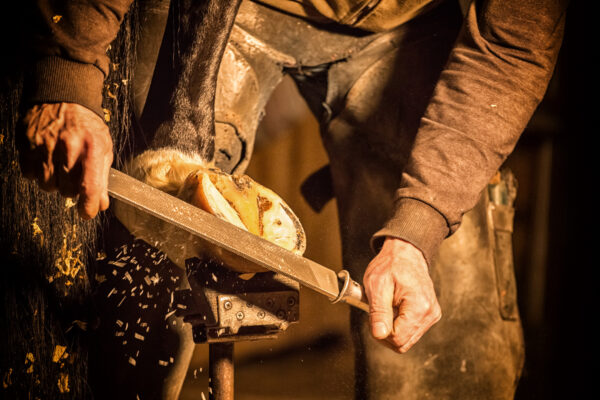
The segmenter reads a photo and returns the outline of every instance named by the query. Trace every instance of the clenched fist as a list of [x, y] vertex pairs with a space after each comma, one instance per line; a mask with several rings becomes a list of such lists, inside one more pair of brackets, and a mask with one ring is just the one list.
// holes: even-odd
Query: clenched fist
[[113, 158], [112, 143], [108, 128], [102, 119], [92, 111], [80, 105], [72, 103], [53, 103], [37, 105], [29, 109], [21, 122], [20, 136], [18, 141], [21, 167], [24, 176], [30, 179], [36, 179], [42, 189], [48, 191], [58, 190], [63, 196], [72, 197], [79, 195], [78, 208], [80, 216], [85, 219], [93, 218], [97, 213], [108, 208], [109, 202], [107, 189], [108, 177]]
[[363, 280], [366, 294], [369, 300], [370, 308], [370, 322], [372, 335], [377, 339], [381, 339], [385, 345], [401, 353], [408, 351], [422, 336], [425, 332], [441, 318], [441, 311], [428, 270], [427, 264], [421, 252], [411, 244], [400, 239], [388, 237], [379, 253], [367, 267]]

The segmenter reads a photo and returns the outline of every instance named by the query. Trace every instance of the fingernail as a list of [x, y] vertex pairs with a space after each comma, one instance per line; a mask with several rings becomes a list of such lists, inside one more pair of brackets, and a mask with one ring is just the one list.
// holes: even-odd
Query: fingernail
[[373, 328], [374, 336], [381, 338], [387, 335], [387, 329], [386, 325], [382, 322], [375, 322]]

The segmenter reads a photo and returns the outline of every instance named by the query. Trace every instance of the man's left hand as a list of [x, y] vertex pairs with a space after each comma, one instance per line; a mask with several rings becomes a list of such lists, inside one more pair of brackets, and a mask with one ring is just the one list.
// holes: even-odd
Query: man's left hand
[[385, 340], [384, 344], [398, 352], [403, 353], [407, 351], [422, 337], [425, 332], [441, 318], [441, 310], [435, 294], [434, 287], [428, 272], [428, 267], [421, 251], [408, 242], [395, 238], [388, 237], [379, 253], [368, 266], [363, 279], [366, 294], [369, 300], [371, 333], [376, 339]]
[[100, 211], [106, 210], [109, 205], [107, 186], [109, 173], [113, 158], [112, 141], [108, 127], [100, 116], [84, 106], [73, 103], [45, 103], [32, 106], [26, 113], [21, 122], [18, 138], [21, 168], [25, 177], [37, 180], [41, 189], [48, 191], [58, 190], [62, 195], [69, 197], [79, 196], [78, 205], [79, 213], [83, 219], [93, 218]]

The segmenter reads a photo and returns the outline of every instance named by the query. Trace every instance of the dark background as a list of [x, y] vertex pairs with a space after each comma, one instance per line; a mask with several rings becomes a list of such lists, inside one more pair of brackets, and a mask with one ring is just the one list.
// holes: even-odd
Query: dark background
[[[517, 274], [520, 293], [520, 305], [526, 340], [526, 366], [519, 390], [519, 398], [574, 398], [586, 394], [591, 386], [594, 344], [593, 321], [596, 306], [595, 267], [599, 263], [594, 260], [595, 230], [593, 226], [595, 203], [595, 130], [591, 116], [596, 104], [592, 81], [596, 81], [596, 74], [592, 69], [593, 52], [591, 27], [583, 2], [572, 1], [568, 10], [566, 34], [558, 65], [547, 95], [510, 160], [519, 178], [518, 157], [524, 164], [530, 163], [522, 175], [529, 174], [531, 182], [521, 180], [521, 189], [525, 186], [543, 188], [528, 199], [530, 205], [520, 208], [517, 203], [517, 223], [523, 231], [522, 237], [515, 237]], [[529, 239], [547, 231], [546, 241], [532, 243]], [[545, 151], [550, 151], [549, 163], [536, 163]], [[529, 267], [541, 258], [544, 262], [539, 270], [533, 272]], [[534, 214], [544, 208], [540, 216], [541, 220], [534, 224]], [[547, 175], [548, 182], [539, 182], [540, 176]], [[540, 305], [535, 311], [530, 309], [533, 302]]]

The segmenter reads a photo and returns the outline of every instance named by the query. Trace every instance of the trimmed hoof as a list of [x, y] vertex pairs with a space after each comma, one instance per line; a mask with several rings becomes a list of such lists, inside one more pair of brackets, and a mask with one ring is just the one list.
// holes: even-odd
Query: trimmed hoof
[[[208, 165], [198, 157], [190, 156], [172, 149], [146, 151], [131, 161], [126, 168], [127, 173], [143, 182], [177, 197], [237, 226], [301, 256], [306, 249], [306, 237], [299, 220], [289, 207], [277, 194], [256, 182], [246, 175], [230, 175]], [[115, 201], [115, 213], [117, 217], [135, 237], [142, 239], [164, 252], [178, 267], [185, 268], [185, 260], [189, 258], [210, 256], [204, 248], [202, 241], [134, 208]], [[239, 272], [259, 272], [265, 270], [246, 266], [226, 266]]]

